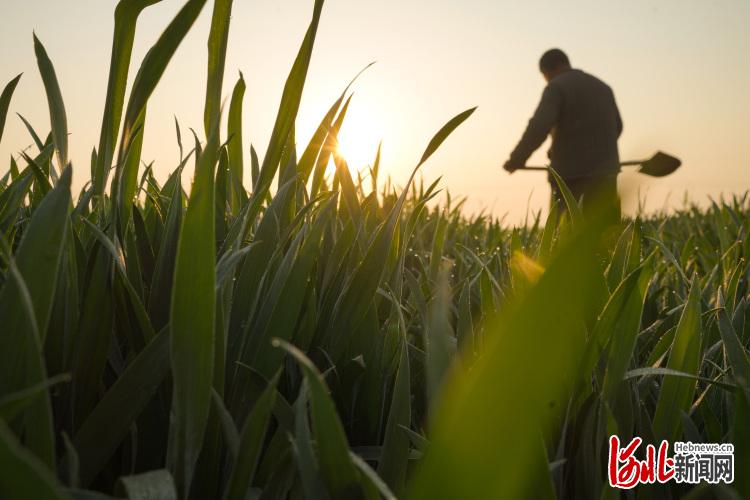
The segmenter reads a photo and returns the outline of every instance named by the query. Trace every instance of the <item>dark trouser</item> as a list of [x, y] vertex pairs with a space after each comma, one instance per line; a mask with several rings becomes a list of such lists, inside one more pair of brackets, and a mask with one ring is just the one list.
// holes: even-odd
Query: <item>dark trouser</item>
[[[584, 215], [595, 213], [602, 210], [607, 210], [616, 221], [620, 219], [620, 201], [617, 191], [617, 173], [600, 176], [594, 176], [570, 179], [563, 179], [575, 199], [581, 203]], [[552, 203], [557, 205], [558, 214], [562, 214], [566, 208], [565, 202], [561, 190], [554, 179], [550, 179], [552, 194]]]

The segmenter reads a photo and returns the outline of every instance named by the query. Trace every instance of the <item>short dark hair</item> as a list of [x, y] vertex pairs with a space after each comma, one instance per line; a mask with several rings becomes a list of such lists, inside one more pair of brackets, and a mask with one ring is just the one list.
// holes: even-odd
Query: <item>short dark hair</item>
[[539, 61], [539, 69], [543, 72], [553, 71], [562, 67], [570, 67], [570, 62], [566, 54], [561, 50], [556, 47], [545, 52], [541, 57]]

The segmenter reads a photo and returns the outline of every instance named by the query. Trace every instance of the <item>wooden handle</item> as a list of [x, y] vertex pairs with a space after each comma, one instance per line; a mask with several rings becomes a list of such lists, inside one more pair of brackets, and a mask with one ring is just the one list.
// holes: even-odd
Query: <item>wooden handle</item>
[[[550, 168], [543, 166], [526, 166], [519, 169], [521, 170], [542, 171], [546, 171]], [[626, 161], [624, 162], [620, 162], [619, 166], [640, 166], [645, 161]]]

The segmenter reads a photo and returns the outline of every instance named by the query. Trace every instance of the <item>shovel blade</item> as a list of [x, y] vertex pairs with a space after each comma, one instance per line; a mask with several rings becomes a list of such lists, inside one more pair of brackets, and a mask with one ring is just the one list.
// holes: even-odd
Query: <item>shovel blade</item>
[[661, 177], [669, 175], [678, 169], [681, 165], [681, 160], [668, 154], [659, 151], [651, 158], [642, 163], [637, 172], [654, 177]]

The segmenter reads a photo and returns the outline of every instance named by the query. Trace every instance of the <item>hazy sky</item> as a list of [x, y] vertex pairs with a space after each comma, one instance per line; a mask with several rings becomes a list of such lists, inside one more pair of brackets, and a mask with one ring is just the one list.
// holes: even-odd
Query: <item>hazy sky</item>
[[[712, 195], [750, 190], [750, 45], [750, 0], [509, 1], [499, 0], [328, 0], [325, 5], [298, 121], [298, 150], [303, 148], [323, 114], [353, 75], [370, 61], [379, 61], [360, 78], [340, 140], [354, 167], [363, 167], [383, 139], [383, 173], [403, 182], [434, 132], [449, 118], [472, 105], [480, 108], [423, 168], [425, 181], [443, 176], [442, 186], [455, 196], [466, 195], [470, 212], [485, 208], [516, 221], [524, 214], [531, 193], [531, 207], [545, 206], [549, 192], [544, 175], [520, 172], [511, 176], [500, 170], [536, 105], [544, 84], [536, 66], [539, 55], [554, 45], [568, 52], [573, 65], [600, 77], [613, 86], [625, 125], [620, 145], [622, 159], [644, 158], [660, 148], [683, 158], [684, 167], [664, 180], [621, 176], [625, 190], [647, 190], [649, 208], [681, 202], [684, 192], [700, 202]], [[23, 71], [0, 146], [0, 174], [7, 170], [7, 158], [32, 142], [15, 113], [20, 111], [41, 133], [49, 128], [46, 101], [33, 54], [32, 28], [45, 45], [57, 71], [67, 110], [76, 183], [79, 188], [88, 176], [90, 150], [98, 141], [108, 73], [115, 0], [0, 0], [0, 86]], [[262, 156], [274, 120], [283, 85], [311, 16], [313, 0], [234, 0], [224, 94], [228, 95], [241, 69], [247, 84], [245, 103], [245, 145], [251, 141]], [[156, 172], [162, 179], [175, 167], [178, 157], [172, 114], [185, 126], [202, 130], [206, 48], [211, 8], [210, 1], [180, 47], [150, 101], [143, 155], [145, 161], [156, 160]], [[179, 0], [165, 0], [145, 10], [139, 21], [131, 71], [131, 80], [145, 53], [183, 3]], [[544, 163], [546, 146], [528, 163]]]

